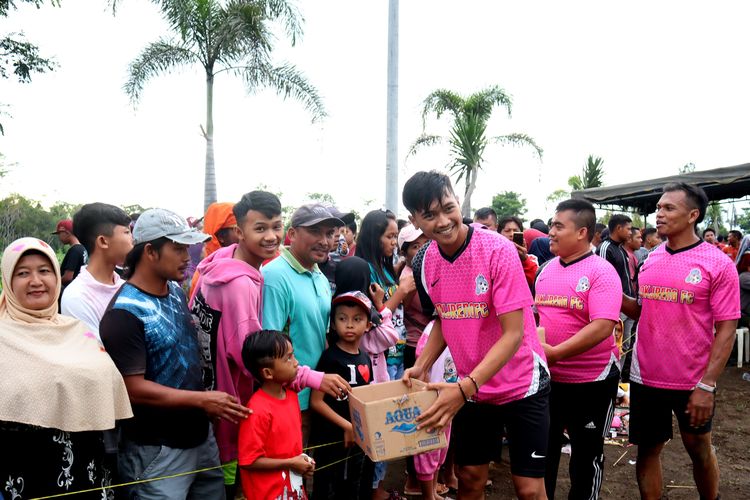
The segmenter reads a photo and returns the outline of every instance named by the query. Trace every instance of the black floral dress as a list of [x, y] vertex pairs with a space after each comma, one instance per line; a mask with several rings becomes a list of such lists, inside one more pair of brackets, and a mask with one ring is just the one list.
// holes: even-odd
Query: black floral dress
[[113, 476], [113, 467], [108, 461], [104, 451], [102, 432], [70, 432], [9, 422], [0, 422], [0, 498], [7, 500], [25, 500], [33, 498], [90, 489], [96, 490], [85, 494], [78, 494], [71, 497], [77, 499], [95, 499], [110, 500], [114, 499], [114, 492], [106, 487], [112, 484]]

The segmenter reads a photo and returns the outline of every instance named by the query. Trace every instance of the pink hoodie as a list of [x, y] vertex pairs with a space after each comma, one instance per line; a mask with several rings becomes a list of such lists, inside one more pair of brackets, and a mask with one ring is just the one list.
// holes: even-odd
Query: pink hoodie
[[385, 306], [382, 311], [379, 311], [382, 317], [382, 321], [380, 325], [371, 329], [362, 338], [360, 345], [361, 349], [368, 353], [370, 357], [373, 370], [373, 383], [389, 382], [389, 376], [387, 371], [386, 360], [384, 353], [387, 349], [395, 345], [400, 338], [400, 334], [396, 330], [392, 322], [392, 311]]
[[[189, 305], [201, 332], [210, 336], [212, 349], [212, 360], [214, 372], [213, 388], [236, 397], [243, 405], [248, 402], [253, 391], [253, 378], [244, 366], [241, 354], [244, 341], [248, 334], [262, 330], [262, 297], [263, 277], [259, 271], [246, 263], [233, 257], [237, 243], [216, 251], [202, 261], [197, 267], [198, 279]], [[214, 428], [222, 464], [238, 458], [238, 434], [239, 426], [222, 419], [215, 422]], [[290, 388], [296, 392], [306, 387], [319, 389], [324, 373], [313, 371], [308, 367], [300, 365], [296, 379]]]

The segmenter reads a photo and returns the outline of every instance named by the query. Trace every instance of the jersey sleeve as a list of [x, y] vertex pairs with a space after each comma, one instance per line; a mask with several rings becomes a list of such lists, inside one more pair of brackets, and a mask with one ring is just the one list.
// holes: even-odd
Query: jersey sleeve
[[588, 304], [590, 320], [603, 319], [618, 321], [620, 317], [620, 311], [623, 291], [619, 275], [612, 267], [601, 262], [596, 275], [595, 279], [591, 280], [591, 288], [588, 293]]
[[271, 415], [264, 409], [260, 409], [254, 408], [252, 413], [240, 423], [238, 445], [238, 464], [241, 466], [248, 466], [253, 464], [257, 459], [266, 455], [266, 444], [270, 438], [271, 422]]
[[712, 276], [710, 303], [714, 322], [730, 320], [734, 320], [740, 318], [740, 297], [739, 278], [733, 261], [730, 260], [722, 266], [721, 270], [716, 276]]
[[534, 302], [519, 258], [515, 247], [508, 245], [500, 245], [493, 252], [490, 262], [490, 270], [492, 293], [492, 302], [498, 316], [530, 305]]
[[423, 245], [412, 260], [412, 268], [416, 286], [423, 312], [427, 317], [432, 317], [435, 313], [435, 307], [426, 289], [424, 281], [424, 261], [427, 249], [430, 245], [430, 243]]
[[145, 374], [147, 366], [147, 352], [145, 342], [145, 335], [143, 323], [130, 312], [119, 309], [113, 309], [105, 313], [100, 324], [100, 334], [102, 342], [107, 352], [123, 376]]

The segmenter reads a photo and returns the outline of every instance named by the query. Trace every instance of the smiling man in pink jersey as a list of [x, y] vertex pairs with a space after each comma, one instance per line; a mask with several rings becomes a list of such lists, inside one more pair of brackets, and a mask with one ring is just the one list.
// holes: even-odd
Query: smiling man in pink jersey
[[733, 263], [716, 247], [700, 240], [695, 231], [695, 225], [703, 220], [708, 200], [702, 189], [683, 183], [667, 185], [657, 205], [656, 222], [657, 232], [668, 241], [651, 252], [643, 264], [638, 280], [638, 300], [623, 298], [623, 312], [634, 318], [640, 317], [631, 370], [631, 414], [630, 441], [638, 445], [637, 476], [641, 497], [645, 499], [660, 499], [663, 487], [660, 454], [665, 442], [672, 437], [672, 412], [677, 418], [683, 443], [693, 463], [693, 475], [701, 499], [715, 500], [719, 494], [719, 472], [717, 459], [711, 445], [711, 428], [715, 405], [716, 382], [730, 355], [740, 310], [738, 275]]
[[549, 234], [551, 251], [558, 256], [545, 263], [538, 273], [535, 283], [535, 300], [541, 326], [545, 328], [547, 342], [543, 345], [551, 372], [550, 427], [545, 484], [548, 497], [554, 499], [564, 429], [568, 429], [571, 443], [570, 476], [571, 486], [568, 499], [598, 499], [603, 479], [604, 439], [610, 428], [619, 378], [619, 351], [612, 332], [619, 317], [623, 289], [619, 275], [610, 263], [592, 253], [590, 243], [593, 238], [596, 220], [595, 209], [588, 201], [571, 199], [564, 201], [557, 206]]
[[499, 233], [463, 225], [458, 201], [447, 176], [434, 171], [417, 173], [404, 185], [403, 202], [411, 214], [410, 221], [432, 241], [423, 246], [413, 260], [413, 267], [423, 307], [437, 316], [428, 342], [414, 367], [406, 371], [403, 379], [408, 385], [410, 377], [419, 378], [426, 374], [447, 345], [450, 349], [460, 378], [458, 382], [430, 384], [440, 391], [437, 401], [418, 418], [421, 428], [442, 428], [453, 419], [455, 462], [458, 466], [459, 486], [458, 497], [464, 499], [483, 499], [489, 463], [500, 449], [503, 425], [507, 426], [510, 449], [511, 473], [517, 496], [523, 499], [545, 499], [544, 480], [549, 415], [548, 411], [549, 377], [543, 350], [537, 336], [531, 307], [533, 302], [515, 246]]

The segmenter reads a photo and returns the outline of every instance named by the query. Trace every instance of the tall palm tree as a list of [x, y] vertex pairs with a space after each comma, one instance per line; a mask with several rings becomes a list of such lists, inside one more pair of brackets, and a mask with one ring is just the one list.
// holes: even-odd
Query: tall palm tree
[[603, 175], [604, 177], [603, 161], [601, 157], [594, 157], [593, 155], [589, 155], [580, 175], [576, 175], [569, 178], [568, 183], [572, 190], [579, 190], [600, 187], [603, 185]]
[[249, 93], [268, 86], [285, 98], [290, 96], [301, 102], [311, 114], [313, 122], [326, 116], [322, 100], [314, 86], [291, 64], [274, 65], [271, 56], [274, 38], [270, 31], [269, 22], [280, 21], [293, 46], [302, 34], [302, 18], [298, 10], [288, 0], [231, 0], [224, 2], [217, 0], [153, 0], [159, 5], [165, 19], [169, 24], [172, 36], [162, 38], [148, 45], [135, 60], [130, 63], [127, 81], [123, 88], [135, 105], [142, 95], [145, 83], [153, 77], [187, 65], [200, 64], [206, 72], [206, 124], [201, 127], [206, 143], [204, 201], [204, 209], [217, 200], [214, 155], [213, 91], [215, 77], [223, 71], [242, 77]]
[[476, 187], [478, 172], [482, 167], [484, 151], [488, 143], [493, 143], [530, 146], [541, 161], [543, 151], [529, 135], [518, 133], [489, 137], [486, 134], [487, 123], [495, 106], [503, 107], [510, 118], [512, 109], [512, 99], [500, 86], [494, 86], [464, 97], [450, 90], [440, 89], [433, 92], [423, 101], [423, 129], [428, 115], [434, 113], [439, 120], [446, 112], [452, 115], [452, 124], [449, 138], [423, 132], [410, 148], [409, 155], [416, 154], [422, 146], [429, 146], [448, 141], [453, 160], [447, 165], [459, 183], [463, 177], [465, 183], [464, 198], [462, 204], [462, 214], [466, 217], [471, 217], [471, 197]]

